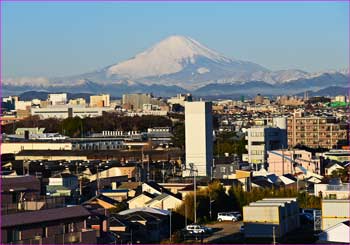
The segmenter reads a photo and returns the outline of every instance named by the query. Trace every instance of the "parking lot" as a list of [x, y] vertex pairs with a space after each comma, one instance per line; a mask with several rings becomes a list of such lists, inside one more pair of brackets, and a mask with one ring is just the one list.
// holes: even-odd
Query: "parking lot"
[[208, 237], [204, 239], [204, 243], [227, 243], [225, 242], [233, 243], [233, 242], [242, 238], [242, 235], [239, 230], [241, 226], [244, 223], [240, 222], [222, 221], [224, 222], [215, 222], [217, 223], [207, 225], [207, 226], [212, 228], [214, 231], [211, 236]]

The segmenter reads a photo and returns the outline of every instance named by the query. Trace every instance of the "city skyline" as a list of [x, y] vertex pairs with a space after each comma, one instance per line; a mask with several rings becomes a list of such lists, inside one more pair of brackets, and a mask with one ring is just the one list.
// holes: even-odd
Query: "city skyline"
[[163, 39], [174, 34], [189, 36], [228, 57], [257, 63], [271, 70], [288, 69], [298, 69], [313, 72], [335, 69], [343, 69], [348, 67], [348, 29], [348, 2], [324, 3], [241, 3], [235, 2], [225, 3], [88, 3], [83, 5], [79, 3], [13, 3], [5, 2], [2, 7], [2, 67], [3, 77], [42, 76], [50, 77], [71, 75], [93, 71], [126, 60]]

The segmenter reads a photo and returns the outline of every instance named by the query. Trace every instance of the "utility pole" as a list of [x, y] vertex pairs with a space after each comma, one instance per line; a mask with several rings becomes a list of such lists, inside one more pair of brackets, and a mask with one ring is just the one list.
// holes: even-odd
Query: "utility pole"
[[185, 227], [187, 227], [187, 207], [186, 202], [184, 206], [185, 206]]
[[283, 158], [285, 158], [284, 153], [284, 149], [282, 146], [282, 175], [284, 175], [285, 170], [284, 172], [285, 163], [285, 159]]
[[165, 183], [165, 172], [166, 172], [164, 168], [164, 161], [163, 163], [161, 172], [162, 174], [162, 183]]
[[97, 182], [97, 195], [101, 194], [100, 193], [100, 184], [99, 173], [99, 169], [97, 164], [96, 182]]
[[169, 227], [170, 225], [169, 232], [169, 239], [171, 244], [172, 240], [172, 211], [173, 210], [169, 209], [170, 213], [170, 217], [169, 224], [170, 222]]
[[[193, 171], [194, 181], [194, 222], [196, 225], [197, 221], [197, 213], [196, 206], [197, 208], [196, 201], [196, 173], [192, 170]], [[191, 169], [193, 168], [192, 166]]]
[[147, 180], [149, 183], [150, 179], [149, 181], [150, 175], [150, 157], [151, 156], [147, 155], [148, 160], [147, 165]]
[[[144, 158], [143, 147], [142, 145], [141, 152], [141, 161], [142, 169], [144, 172]], [[141, 178], [141, 172], [139, 169], [139, 181]]]
[[275, 245], [276, 243], [275, 230], [275, 226], [273, 226], [273, 244]]

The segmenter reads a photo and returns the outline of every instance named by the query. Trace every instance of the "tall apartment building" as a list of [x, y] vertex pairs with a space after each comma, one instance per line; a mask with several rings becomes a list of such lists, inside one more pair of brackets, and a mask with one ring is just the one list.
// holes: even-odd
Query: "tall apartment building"
[[108, 94], [102, 94], [100, 95], [94, 95], [90, 96], [90, 106], [93, 107], [109, 107], [110, 105], [110, 95]]
[[318, 147], [331, 149], [334, 148], [342, 141], [347, 142], [347, 131], [346, 126], [339, 123], [335, 117], [326, 117], [308, 116], [304, 116], [302, 112], [296, 112], [292, 117], [288, 118], [288, 146], [293, 147], [298, 144], [304, 145], [308, 147], [314, 148], [318, 148]]
[[[211, 172], [213, 157], [213, 137], [212, 114], [212, 102], [197, 101], [195, 102], [185, 102], [185, 134], [186, 156], [186, 167], [189, 168], [189, 164], [193, 163], [195, 167], [198, 171], [198, 176], [210, 176]], [[188, 176], [189, 172], [185, 171], [183, 175]]]

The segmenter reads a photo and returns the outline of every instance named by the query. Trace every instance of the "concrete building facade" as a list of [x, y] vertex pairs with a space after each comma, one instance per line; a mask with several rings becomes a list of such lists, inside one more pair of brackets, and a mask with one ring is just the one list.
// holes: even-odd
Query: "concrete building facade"
[[271, 150], [287, 148], [287, 139], [286, 130], [282, 128], [277, 127], [258, 126], [247, 129], [246, 139], [248, 142], [246, 148], [248, 152], [247, 157], [248, 155], [248, 162], [254, 164], [262, 164], [266, 163], [267, 159], [267, 151]]
[[[212, 114], [212, 106], [211, 102], [198, 101], [194, 102], [185, 102], [185, 134], [186, 156], [186, 167], [189, 168], [189, 164], [193, 163], [195, 167], [198, 171], [198, 176], [210, 176], [211, 172], [213, 157], [213, 137]], [[188, 175], [188, 173], [183, 175]]]

